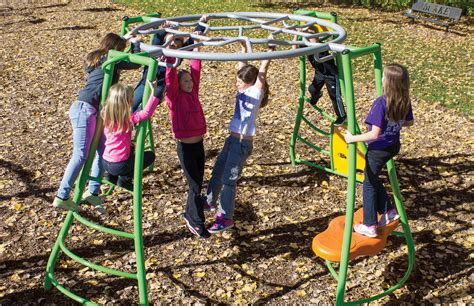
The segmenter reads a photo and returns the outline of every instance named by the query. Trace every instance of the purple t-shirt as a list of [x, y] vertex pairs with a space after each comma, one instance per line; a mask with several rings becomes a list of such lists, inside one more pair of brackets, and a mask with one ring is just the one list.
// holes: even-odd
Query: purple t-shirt
[[365, 122], [368, 126], [369, 131], [372, 130], [372, 126], [374, 125], [381, 128], [381, 132], [380, 136], [376, 140], [368, 141], [368, 149], [373, 150], [381, 150], [389, 147], [399, 142], [400, 140], [400, 131], [405, 121], [412, 121], [413, 118], [412, 108], [410, 104], [409, 110], [404, 120], [400, 120], [399, 122], [388, 121], [386, 117], [386, 99], [383, 95], [375, 100], [370, 111], [365, 120]]

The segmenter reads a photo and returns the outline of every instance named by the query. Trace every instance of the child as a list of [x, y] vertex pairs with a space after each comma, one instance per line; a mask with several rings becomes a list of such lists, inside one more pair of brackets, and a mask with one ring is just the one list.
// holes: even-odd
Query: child
[[[148, 82], [152, 90], [148, 102], [143, 110], [133, 113], [130, 111], [133, 100], [133, 88], [120, 83], [115, 84], [110, 88], [108, 97], [104, 108], [101, 114], [104, 121], [105, 149], [103, 154], [104, 162], [104, 168], [109, 174], [108, 179], [119, 186], [129, 190], [133, 190], [132, 180], [134, 172], [134, 163], [135, 159], [133, 147], [131, 149], [131, 139], [133, 126], [151, 117], [160, 101], [154, 94], [156, 90], [156, 81], [153, 85]], [[143, 160], [143, 169], [151, 165], [155, 158], [154, 152], [145, 150]]]
[[[342, 99], [338, 76], [338, 70], [333, 58], [329, 60], [321, 63], [317, 62], [314, 55], [308, 55], [308, 59], [315, 70], [315, 74], [311, 84], [308, 88], [311, 96], [310, 100], [310, 104], [315, 105], [322, 96], [322, 88], [325, 84], [332, 103], [333, 109], [337, 117], [336, 121], [333, 123], [336, 125], [342, 125], [346, 119], [346, 115]], [[306, 31], [316, 33], [319, 31], [315, 27], [311, 27]], [[309, 41], [313, 43], [318, 43], [321, 41], [317, 38], [310, 38]], [[320, 53], [321, 58], [330, 54], [327, 51]]]
[[[104, 77], [104, 72], [100, 66], [107, 60], [108, 51], [114, 49], [122, 52], [126, 46], [126, 40], [129, 36], [123, 38], [113, 33], [108, 33], [102, 40], [98, 48], [89, 53], [86, 57], [85, 66], [85, 70], [88, 74], [85, 86], [80, 91], [76, 102], [72, 104], [69, 113], [70, 120], [73, 128], [73, 153], [66, 169], [58, 191], [53, 203], [54, 207], [71, 210], [75, 210], [76, 205], [70, 197], [70, 192], [88, 156], [90, 146], [95, 131], [96, 123], [96, 116], [99, 106], [101, 98], [102, 85]], [[83, 196], [83, 200], [95, 206], [101, 206], [102, 200], [98, 195], [100, 191], [100, 184], [94, 181], [90, 181], [89, 185], [89, 189]], [[98, 144], [96, 157], [92, 166], [92, 176], [97, 177], [102, 177], [102, 163], [103, 137]], [[119, 71], [122, 69], [136, 69], [141, 66], [125, 62], [118, 62], [115, 66], [112, 83], [116, 83], [119, 78]]]
[[[175, 49], [179, 49], [185, 45], [189, 45], [194, 43], [192, 38], [188, 39], [185, 44], [183, 37], [175, 37], [170, 33], [164, 31], [156, 34], [154, 38], [151, 43], [153, 45], [163, 45], [171, 37], [175, 38], [172, 40], [170, 40], [170, 44], [167, 48]], [[141, 105], [144, 91], [145, 84], [147, 79], [148, 68], [149, 67], [145, 66], [143, 72], [142, 77], [140, 81], [135, 88], [134, 93], [132, 111], [136, 111]], [[165, 67], [158, 66], [156, 71], [157, 89], [155, 93], [157, 98], [162, 99], [165, 91], [165, 74], [166, 70]], [[197, 32], [202, 33], [205, 28], [199, 24], [194, 31]], [[202, 22], [207, 22], [207, 15], [203, 15], [199, 21]], [[166, 28], [172, 25], [166, 22], [162, 26], [162, 28]]]
[[[235, 205], [236, 185], [245, 163], [252, 151], [253, 147], [253, 137], [256, 133], [256, 119], [259, 109], [267, 104], [269, 91], [266, 76], [270, 60], [263, 60], [258, 70], [255, 66], [243, 62], [239, 62], [239, 69], [237, 72], [237, 86], [238, 92], [236, 97], [235, 112], [229, 127], [230, 134], [226, 140], [223, 148], [216, 160], [209, 183], [207, 191], [207, 202], [210, 207], [215, 207], [220, 192], [220, 206], [216, 216], [215, 222], [208, 231], [211, 233], [217, 233], [232, 228], [234, 225], [233, 217]], [[243, 44], [242, 52], [246, 52], [246, 48]], [[275, 49], [270, 47], [270, 51]]]
[[[348, 143], [363, 141], [368, 141], [368, 149], [366, 155], [366, 167], [364, 172], [363, 193], [363, 223], [354, 225], [355, 232], [370, 237], [377, 237], [377, 226], [384, 226], [396, 220], [400, 217], [392, 205], [385, 189], [379, 177], [382, 167], [400, 151], [400, 131], [403, 126], [412, 126], [414, 121], [409, 94], [409, 75], [405, 67], [397, 64], [386, 65], [383, 74], [383, 95], [375, 100], [365, 122], [368, 126], [369, 132], [359, 135], [352, 135], [347, 131], [344, 140]], [[381, 221], [377, 225], [377, 213], [382, 214]]]
[[[199, 99], [199, 91], [201, 67], [201, 60], [190, 60], [190, 72], [183, 70], [178, 72], [176, 68], [166, 68], [166, 99], [170, 112], [172, 131], [177, 142], [177, 154], [188, 183], [188, 192], [185, 212], [182, 216], [185, 221], [188, 228], [192, 233], [202, 238], [209, 238], [210, 234], [205, 227], [204, 223], [205, 219], [203, 209], [204, 202], [201, 196], [201, 192], [204, 174], [205, 157], [204, 150], [203, 139], [207, 129], [204, 114]], [[198, 51], [197, 47], [194, 51]], [[172, 61], [171, 57], [168, 61]]]

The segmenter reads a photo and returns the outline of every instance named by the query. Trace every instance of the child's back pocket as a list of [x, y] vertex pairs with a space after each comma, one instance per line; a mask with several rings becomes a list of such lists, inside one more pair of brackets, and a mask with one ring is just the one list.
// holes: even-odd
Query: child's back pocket
[[69, 113], [69, 117], [73, 128], [83, 128], [89, 126], [91, 120], [95, 120], [96, 114], [97, 112], [94, 107], [85, 102], [77, 101], [71, 106]]

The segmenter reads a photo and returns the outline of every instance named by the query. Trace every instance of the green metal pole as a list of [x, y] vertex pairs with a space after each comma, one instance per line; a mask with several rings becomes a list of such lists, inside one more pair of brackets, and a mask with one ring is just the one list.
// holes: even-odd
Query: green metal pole
[[[352, 232], [355, 196], [356, 178], [356, 149], [357, 143], [350, 143], [348, 151], [349, 156], [348, 165], [348, 183], [346, 201], [346, 211], [344, 231], [343, 244], [341, 252], [341, 257], [338, 278], [338, 283], [336, 291], [336, 305], [343, 305], [347, 273], [348, 269]], [[342, 59], [344, 74], [346, 94], [346, 99], [348, 118], [348, 128], [351, 134], [355, 134], [356, 130], [356, 121], [355, 112], [354, 93], [352, 73], [351, 57], [350, 50], [345, 49], [342, 53]]]
[[[144, 255], [144, 251], [142, 229], [142, 191], [143, 159], [147, 122], [141, 122], [138, 127], [137, 133], [138, 133], [134, 170], [133, 210], [134, 218], [134, 241], [136, 257], [137, 273], [139, 293], [140, 305], [148, 305], [146, 275]], [[147, 80], [153, 81], [156, 76], [156, 72], [157, 62], [153, 58], [148, 68]], [[146, 84], [144, 92], [143, 107], [145, 106], [151, 91], [150, 87]]]
[[[151, 150], [154, 152], [155, 151], [155, 147], [152, 129], [151, 119], [146, 121], [146, 128], [145, 126], [146, 137]], [[147, 79], [153, 82], [156, 77], [156, 74], [157, 64], [155, 64], [153, 69], [150, 65], [148, 69]], [[147, 86], [145, 86], [145, 89], [142, 100], [142, 105], [144, 106], [148, 100], [150, 92], [151, 89]], [[154, 162], [148, 167], [148, 171], [152, 171], [154, 166]]]
[[[85, 185], [94, 159], [98, 143], [102, 133], [102, 120], [100, 115], [100, 111], [98, 111], [97, 116], [95, 133], [90, 147], [87, 160], [80, 175], [75, 187], [74, 197], [74, 201], [77, 205], [80, 202]], [[51, 287], [51, 281], [49, 277], [49, 274], [53, 275], [54, 268], [56, 263], [60, 248], [60, 242], [63, 242], [73, 221], [73, 212], [69, 210], [64, 223], [58, 235], [57, 239], [50, 255], [46, 269], [46, 274], [44, 288], [48, 291]], [[112, 73], [115, 65], [112, 62], [104, 71], [104, 78], [102, 90], [102, 98], [101, 105], [105, 101], [112, 79]]]
[[369, 46], [360, 48], [361, 47], [346, 46], [346, 48], [350, 50], [352, 55], [351, 56], [352, 60], [353, 59], [366, 55], [368, 55], [376, 53], [376, 52], [381, 50], [380, 44], [379, 43], [375, 43]]
[[402, 226], [404, 234], [408, 249], [408, 268], [405, 275], [399, 283], [400, 286], [407, 280], [413, 269], [415, 261], [415, 250], [414, 243], [411, 231], [409, 226], [406, 212], [398, 183], [396, 171], [393, 159], [387, 163], [387, 168], [394, 198], [394, 200], [397, 210], [400, 215], [400, 222]]
[[[76, 183], [74, 195], [74, 201], [77, 205], [81, 199], [82, 195], [95, 155], [98, 143], [102, 133], [102, 119], [101, 121], [100, 110], [97, 114], [96, 127], [93, 139], [89, 151], [87, 160], [82, 170]], [[72, 223], [74, 215], [72, 211], [69, 211], [67, 215], [64, 223], [59, 233], [56, 241], [53, 247], [47, 264], [44, 287], [47, 291], [51, 288], [52, 282], [51, 278], [53, 274], [61, 244], [64, 240]], [[104, 68], [104, 78], [102, 90], [102, 96], [101, 105], [105, 101], [112, 79], [112, 74], [114, 67], [113, 63]]]
[[128, 29], [129, 19], [130, 18], [126, 16], [122, 18], [122, 22], [121, 27], [120, 36], [122, 36], [126, 34]]
[[50, 290], [52, 286], [52, 282], [51, 277], [53, 274], [60, 248], [60, 241], [64, 239], [72, 223], [73, 219], [73, 212], [69, 211], [59, 233], [55, 243], [52, 249], [46, 268], [46, 273], [44, 283], [44, 290]]
[[338, 52], [336, 55], [336, 63], [338, 71], [338, 79], [343, 100], [344, 102], [346, 98], [345, 93], [345, 87], [344, 72], [342, 60], [341, 53]]
[[381, 44], [377, 43], [375, 44], [379, 47], [378, 48], [374, 53], [374, 70], [375, 78], [376, 92], [378, 96], [383, 96], [382, 79], [383, 70], [382, 63], [382, 58], [380, 45]]
[[290, 143], [290, 158], [292, 166], [296, 166], [296, 155], [295, 151], [297, 138], [298, 138], [300, 125], [301, 123], [305, 101], [306, 81], [306, 66], [305, 62], [306, 62], [305, 56], [299, 57], [300, 65], [300, 80], [299, 84], [300, 86], [300, 90], [297, 114], [295, 121], [294, 129]]

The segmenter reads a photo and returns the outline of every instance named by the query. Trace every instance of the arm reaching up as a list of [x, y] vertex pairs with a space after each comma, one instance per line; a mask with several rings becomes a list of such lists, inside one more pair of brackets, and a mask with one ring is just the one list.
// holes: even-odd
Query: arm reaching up
[[147, 84], [151, 87], [152, 91], [151, 91], [149, 99], [146, 105], [143, 110], [135, 112], [132, 114], [131, 119], [132, 124], [136, 125], [140, 122], [145, 120], [151, 117], [156, 109], [158, 104], [159, 104], [160, 100], [154, 96], [154, 92], [156, 91], [157, 83], [157, 81], [156, 81], [152, 83], [148, 80], [147, 79]]
[[[258, 88], [264, 90], [265, 88], [267, 71], [270, 63], [270, 60], [263, 60], [260, 66], [259, 71], [255, 85]], [[272, 52], [276, 50], [276, 46], [274, 45], [269, 45], [268, 48], [268, 52]], [[273, 39], [273, 38], [272, 34], [271, 36], [270, 34], [269, 39]]]
[[[240, 42], [241, 46], [241, 53], [247, 53], [247, 47], [245, 43], [245, 42], [240, 41], [242, 42]], [[249, 63], [246, 61], [239, 61], [238, 64], [237, 69], [239, 70], [243, 67]]]

